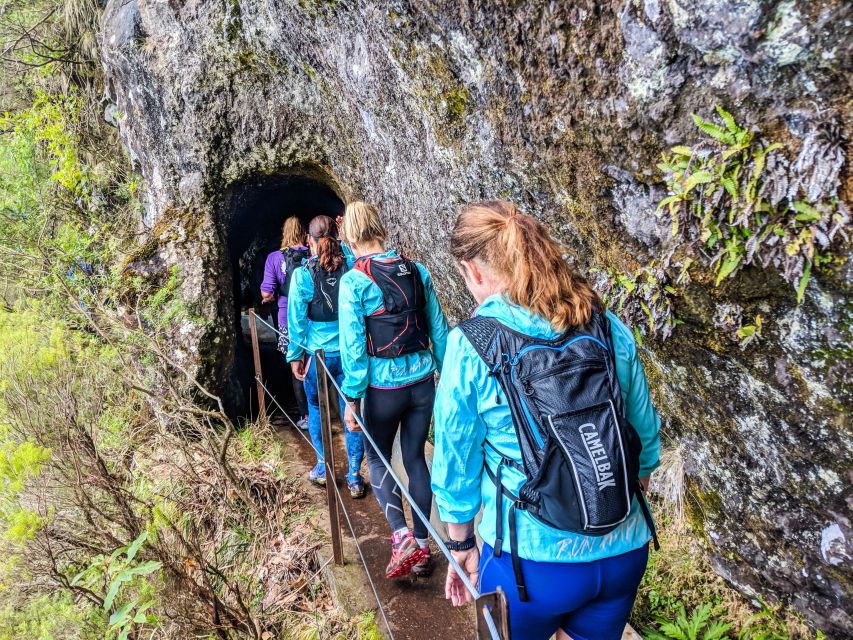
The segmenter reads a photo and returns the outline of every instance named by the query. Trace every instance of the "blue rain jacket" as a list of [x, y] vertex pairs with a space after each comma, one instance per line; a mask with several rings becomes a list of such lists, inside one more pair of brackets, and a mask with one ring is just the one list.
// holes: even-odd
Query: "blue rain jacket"
[[[368, 355], [365, 317], [383, 309], [383, 300], [380, 288], [358, 269], [347, 272], [342, 279], [339, 299], [340, 311], [340, 350], [345, 376], [343, 391], [349, 398], [362, 398], [368, 386], [384, 389], [400, 388], [419, 382], [441, 370], [447, 342], [448, 325], [434, 290], [429, 272], [421, 264], [417, 264], [424, 287], [426, 302], [425, 312], [429, 326], [430, 349], [393, 358], [376, 358]], [[395, 258], [399, 255], [394, 249], [371, 257], [380, 258]]]
[[[443, 522], [464, 523], [473, 520], [483, 505], [483, 517], [477, 529], [485, 542], [495, 545], [496, 488], [483, 469], [484, 461], [495, 473], [500, 458], [494, 450], [483, 445], [486, 439], [506, 456], [521, 463], [521, 455], [508, 404], [496, 378], [488, 375], [487, 367], [459, 328], [450, 332], [434, 410], [435, 451], [431, 473], [435, 500]], [[516, 512], [518, 552], [521, 558], [546, 562], [588, 562], [625, 553], [640, 548], [649, 541], [651, 535], [635, 498], [630, 516], [615, 530], [605, 536], [588, 536], [561, 531], [543, 524], [521, 509]], [[660, 442], [659, 437], [660, 420], [653, 406], [642, 364], [638, 358], [635, 341], [629, 329], [615, 316], [608, 312], [617, 371], [627, 416], [641, 438], [640, 477], [647, 476], [659, 465]], [[558, 336], [548, 321], [510, 302], [500, 293], [486, 299], [475, 314], [495, 318], [514, 329], [537, 338], [552, 339]], [[516, 494], [526, 478], [518, 470], [504, 465], [502, 483]], [[503, 520], [503, 549], [509, 551], [508, 503], [504, 499]]]
[[[308, 307], [314, 295], [314, 284], [307, 266], [317, 260], [317, 256], [312, 256], [305, 265], [294, 270], [289, 289], [287, 316], [288, 320], [287, 327], [290, 340], [287, 349], [286, 360], [290, 362], [302, 358], [308, 347], [309, 355], [322, 348], [327, 354], [337, 354], [339, 350], [339, 322], [316, 322], [308, 319]], [[349, 257], [353, 254], [345, 252], [347, 267], [351, 269], [354, 261]]]

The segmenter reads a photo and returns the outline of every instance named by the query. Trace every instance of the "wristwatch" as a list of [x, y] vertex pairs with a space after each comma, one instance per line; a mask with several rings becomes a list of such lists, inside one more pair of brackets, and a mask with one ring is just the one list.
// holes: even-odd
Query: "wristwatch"
[[471, 549], [476, 546], [476, 538], [472, 536], [462, 542], [449, 539], [445, 541], [445, 546], [451, 551], [466, 551]]

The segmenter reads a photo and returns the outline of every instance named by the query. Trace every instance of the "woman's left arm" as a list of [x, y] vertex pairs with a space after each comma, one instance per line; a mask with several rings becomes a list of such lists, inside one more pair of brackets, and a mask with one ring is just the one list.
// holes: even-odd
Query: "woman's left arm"
[[364, 306], [361, 297], [364, 289], [358, 285], [356, 272], [349, 272], [342, 277], [339, 294], [339, 336], [341, 360], [345, 378], [342, 390], [348, 398], [357, 399], [362, 398], [368, 385], [369, 359], [367, 351], [367, 339]]
[[643, 366], [638, 354], [635, 340], [629, 329], [613, 315], [609, 313], [612, 340], [615, 353], [617, 374], [620, 384], [627, 418], [636, 431], [642, 443], [639, 473], [641, 480], [646, 479], [660, 463], [660, 419], [654, 406]]
[[429, 327], [431, 350], [434, 356], [439, 373], [441, 373], [446, 350], [449, 330], [445, 315], [435, 292], [430, 274], [423, 265], [418, 265], [424, 286], [426, 302], [425, 310]]
[[[478, 403], [478, 382], [487, 375], [485, 365], [460, 330], [456, 329], [447, 336], [447, 353], [442, 376], [437, 389], [434, 412], [435, 436], [435, 448], [431, 476], [435, 500], [441, 518], [448, 526], [451, 538], [461, 541], [473, 534], [473, 522], [481, 506], [481, 479], [484, 461], [483, 443], [486, 437], [486, 425], [479, 414]], [[471, 599], [455, 571], [449, 566], [446, 582], [446, 597], [458, 606]], [[454, 556], [467, 573], [470, 580], [476, 587], [479, 553], [476, 548], [465, 552], [455, 552]]]

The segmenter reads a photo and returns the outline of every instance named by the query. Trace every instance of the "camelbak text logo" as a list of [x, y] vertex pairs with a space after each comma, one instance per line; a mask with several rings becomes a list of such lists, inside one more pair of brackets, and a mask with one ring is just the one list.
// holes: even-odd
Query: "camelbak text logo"
[[615, 488], [616, 484], [611, 471], [611, 464], [597, 431], [596, 426], [592, 423], [585, 423], [578, 428], [583, 440], [586, 449], [589, 455], [596, 473], [596, 478], [599, 492], [609, 487]]
[[398, 267], [398, 275], [402, 276], [404, 275], [408, 275], [411, 273], [410, 271], [405, 263], [401, 263]]

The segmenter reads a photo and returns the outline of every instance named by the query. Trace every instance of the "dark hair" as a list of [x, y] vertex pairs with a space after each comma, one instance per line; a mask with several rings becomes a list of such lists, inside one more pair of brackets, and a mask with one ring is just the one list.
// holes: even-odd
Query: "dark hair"
[[338, 237], [337, 225], [333, 219], [325, 215], [320, 215], [313, 218], [309, 225], [309, 234], [317, 244], [317, 255], [320, 266], [327, 272], [337, 271], [345, 259]]
[[457, 261], [469, 261], [477, 257], [506, 281], [509, 300], [548, 320], [558, 332], [589, 323], [594, 308], [601, 307], [600, 299], [583, 277], [572, 270], [563, 258], [563, 250], [538, 220], [519, 211], [514, 204], [504, 201], [484, 201], [467, 206], [458, 217], [450, 237], [450, 252]]

